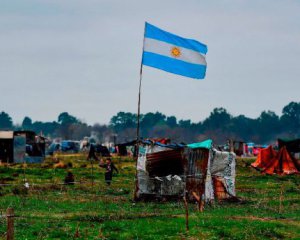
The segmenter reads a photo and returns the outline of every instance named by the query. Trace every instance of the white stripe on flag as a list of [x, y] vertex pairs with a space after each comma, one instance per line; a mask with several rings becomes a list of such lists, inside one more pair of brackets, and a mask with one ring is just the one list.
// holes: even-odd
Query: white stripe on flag
[[[149, 52], [154, 53], [168, 57], [175, 59], [184, 61], [190, 63], [204, 65], [206, 65], [205, 55], [203, 55], [199, 52], [188, 49], [183, 47], [179, 47], [172, 44], [150, 38], [145, 38], [144, 49], [145, 52]], [[176, 58], [172, 53], [172, 49], [174, 49], [174, 47], [178, 48], [180, 52], [180, 53]]]

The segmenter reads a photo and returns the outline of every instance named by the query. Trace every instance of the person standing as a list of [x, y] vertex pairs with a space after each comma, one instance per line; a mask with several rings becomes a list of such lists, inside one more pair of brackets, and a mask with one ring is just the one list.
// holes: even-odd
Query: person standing
[[106, 169], [105, 176], [105, 181], [107, 185], [110, 185], [112, 180], [113, 171], [116, 171], [118, 174], [118, 170], [113, 163], [112, 164], [111, 158], [107, 158], [105, 164], [101, 159], [99, 166]]
[[99, 160], [97, 156], [96, 155], [96, 148], [94, 144], [91, 144], [90, 147], [88, 155], [87, 160], [89, 160], [93, 159], [97, 161]]

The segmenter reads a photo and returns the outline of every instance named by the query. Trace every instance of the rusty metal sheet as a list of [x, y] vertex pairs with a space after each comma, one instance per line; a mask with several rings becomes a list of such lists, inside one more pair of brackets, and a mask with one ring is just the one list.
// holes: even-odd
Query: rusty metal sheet
[[172, 175], [182, 175], [184, 171], [183, 169], [182, 160], [182, 149], [177, 149], [173, 150], [163, 151], [152, 153], [150, 153], [146, 155], [146, 170], [149, 174], [149, 176], [166, 176], [171, 174]]
[[186, 185], [186, 189], [188, 196], [189, 200], [194, 198], [192, 193], [194, 192], [198, 194], [198, 196], [202, 196], [203, 192], [204, 194], [205, 184], [206, 173], [209, 157], [209, 150], [207, 149], [202, 148], [194, 149], [189, 149], [189, 148], [185, 150], [186, 166], [185, 164]]

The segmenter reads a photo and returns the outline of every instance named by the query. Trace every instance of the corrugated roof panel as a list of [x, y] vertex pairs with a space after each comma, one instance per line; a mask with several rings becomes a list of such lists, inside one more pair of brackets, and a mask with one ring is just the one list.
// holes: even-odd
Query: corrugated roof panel
[[178, 175], [183, 174], [182, 155], [182, 151], [181, 149], [177, 149], [175, 150], [171, 150], [163, 151], [152, 153], [147, 154], [146, 157], [146, 169], [148, 172], [150, 176], [166, 176], [171, 174], [172, 175]]

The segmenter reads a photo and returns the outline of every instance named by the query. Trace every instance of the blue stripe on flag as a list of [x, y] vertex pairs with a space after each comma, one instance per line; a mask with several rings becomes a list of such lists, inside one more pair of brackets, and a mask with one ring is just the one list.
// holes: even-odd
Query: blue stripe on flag
[[143, 51], [143, 65], [145, 65], [163, 70], [169, 72], [176, 74], [182, 75], [187, 77], [199, 79], [203, 79], [205, 77], [206, 67], [207, 66], [196, 64], [190, 63], [176, 59], [171, 58], [157, 54]]
[[182, 47], [190, 49], [196, 51], [203, 53], [201, 54], [206, 54], [207, 52], [207, 46], [195, 40], [191, 39], [184, 38], [160, 29], [146, 22], [145, 33], [145, 37], [148, 38], [156, 39], [162, 41]]

